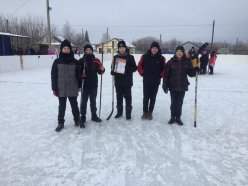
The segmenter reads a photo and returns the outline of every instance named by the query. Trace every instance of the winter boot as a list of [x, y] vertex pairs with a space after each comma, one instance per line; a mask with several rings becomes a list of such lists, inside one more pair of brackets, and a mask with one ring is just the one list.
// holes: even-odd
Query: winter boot
[[183, 123], [180, 118], [181, 117], [176, 117], [176, 123], [178, 123], [178, 125], [183, 125]]
[[122, 116], [123, 112], [123, 106], [117, 106], [117, 115], [116, 113], [115, 118], [118, 118]]
[[85, 128], [85, 123], [84, 125], [85, 121], [81, 121], [80, 119], [80, 125], [79, 123], [80, 128]]
[[92, 116], [91, 120], [97, 122], [101, 122], [102, 120], [96, 115], [98, 114], [92, 114]]
[[143, 112], [143, 116], [142, 114], [141, 119], [143, 120], [147, 119], [148, 115], [148, 112]]
[[168, 124], [172, 124], [176, 121], [175, 116], [171, 116], [170, 121], [169, 119]]
[[148, 120], [152, 120], [153, 118], [152, 112], [148, 112], [147, 117]]
[[126, 119], [129, 120], [131, 119], [132, 106], [130, 107], [126, 107]]
[[64, 124], [60, 123], [59, 123], [55, 130], [56, 132], [60, 132], [64, 127]]

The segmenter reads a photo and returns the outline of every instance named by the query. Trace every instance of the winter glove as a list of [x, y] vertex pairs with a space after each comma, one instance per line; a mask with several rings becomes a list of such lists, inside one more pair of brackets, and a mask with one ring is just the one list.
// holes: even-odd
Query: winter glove
[[53, 95], [57, 97], [58, 97], [58, 91], [53, 91]]

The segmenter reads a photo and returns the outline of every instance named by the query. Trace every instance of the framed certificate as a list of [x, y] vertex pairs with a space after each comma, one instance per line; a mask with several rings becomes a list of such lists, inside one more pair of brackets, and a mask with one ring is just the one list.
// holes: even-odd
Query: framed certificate
[[115, 65], [115, 67], [114, 72], [117, 73], [124, 74], [125, 72], [126, 61], [128, 61], [126, 59], [118, 58], [116, 58]]

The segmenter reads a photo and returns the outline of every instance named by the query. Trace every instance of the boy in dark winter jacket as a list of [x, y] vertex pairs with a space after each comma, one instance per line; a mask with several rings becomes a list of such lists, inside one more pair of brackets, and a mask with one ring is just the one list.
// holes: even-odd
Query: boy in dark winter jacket
[[132, 96], [131, 89], [133, 85], [133, 73], [137, 70], [137, 66], [134, 57], [128, 53], [127, 48], [125, 41], [119, 41], [118, 44], [118, 48], [117, 55], [115, 55], [112, 63], [111, 70], [111, 75], [113, 75], [114, 76], [116, 92], [117, 102], [117, 113], [114, 118], [118, 118], [122, 116], [123, 112], [123, 98], [125, 98], [126, 102], [126, 119], [129, 120], [131, 119], [132, 103]]
[[170, 90], [171, 104], [170, 108], [171, 110], [171, 119], [167, 122], [172, 125], [175, 121], [179, 124], [177, 125], [183, 125], [183, 123], [181, 120], [182, 109], [183, 101], [185, 95], [185, 91], [188, 91], [188, 87], [189, 83], [187, 76], [193, 77], [197, 74], [195, 68], [199, 69], [198, 68], [198, 67], [193, 68], [191, 63], [190, 58], [186, 58], [186, 56], [184, 52], [184, 48], [181, 46], [176, 47], [176, 52], [173, 58], [170, 59], [167, 63], [166, 71], [165, 76], [163, 80], [163, 89], [165, 93], [168, 93], [168, 90]]
[[61, 43], [59, 57], [54, 62], [52, 66], [51, 73], [51, 79], [53, 94], [58, 97], [59, 101], [58, 127], [54, 130], [58, 132], [60, 131], [64, 128], [64, 124], [65, 120], [64, 119], [66, 107], [66, 103], [67, 99], [68, 98], [71, 105], [73, 117], [75, 122], [75, 126], [79, 126], [81, 122], [80, 120], [79, 113], [78, 103], [77, 101], [78, 91], [81, 85], [80, 74], [80, 69], [78, 63], [78, 62], [74, 57], [74, 53], [73, 55], [71, 44], [68, 40], [65, 40]]
[[98, 117], [96, 112], [97, 112], [96, 102], [98, 83], [98, 75], [96, 74], [102, 74], [106, 71], [99, 59], [95, 57], [93, 53], [93, 49], [91, 45], [88, 44], [84, 46], [84, 54], [83, 56], [79, 61], [81, 71], [82, 85], [83, 85], [81, 95], [81, 106], [80, 104], [81, 120], [82, 122], [80, 126], [82, 128], [86, 127], [85, 126], [84, 124], [86, 120], [86, 115], [88, 98], [90, 99], [91, 115], [92, 115], [91, 120], [97, 122], [101, 122], [102, 120]]
[[160, 47], [158, 43], [159, 42], [153, 42], [150, 47], [150, 48], [146, 54], [142, 55], [138, 65], [138, 70], [139, 74], [143, 77], [143, 114], [141, 118], [142, 119], [147, 119], [152, 120], [153, 118], [152, 114], [153, 112], [156, 100], [157, 93], [161, 78], [163, 77], [165, 73], [166, 63], [166, 59], [162, 56]]

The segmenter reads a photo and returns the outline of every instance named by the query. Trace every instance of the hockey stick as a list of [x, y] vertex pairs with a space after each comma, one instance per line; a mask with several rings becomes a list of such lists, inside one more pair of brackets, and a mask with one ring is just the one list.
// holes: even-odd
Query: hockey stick
[[[113, 113], [114, 109], [114, 74], [112, 77], [112, 108], [111, 112], [107, 118], [106, 120], [108, 121], [111, 117]], [[112, 72], [114, 69], [114, 62], [115, 64], [114, 59], [114, 41], [112, 41], [112, 61], [113, 59], [112, 64]]]
[[[194, 113], [194, 127], [198, 126], [197, 125], [197, 95], [198, 79], [198, 72], [196, 72], [195, 85], [195, 98]], [[198, 50], [197, 55], [197, 60], [199, 60], [199, 55], [202, 51], [204, 49], [208, 46], [208, 43], [204, 43]]]
[[[100, 87], [100, 97], [99, 110], [99, 118], [101, 118], [101, 107], [102, 93], [102, 75], [101, 73]], [[103, 48], [104, 46], [102, 42], [102, 44], [102, 66], [103, 64]]]

